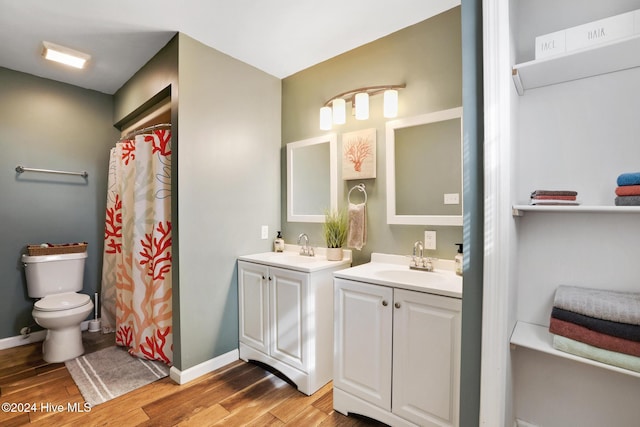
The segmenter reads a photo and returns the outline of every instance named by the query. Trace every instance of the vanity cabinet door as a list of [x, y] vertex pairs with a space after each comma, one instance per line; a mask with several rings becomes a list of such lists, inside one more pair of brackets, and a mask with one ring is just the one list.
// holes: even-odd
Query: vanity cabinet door
[[268, 355], [269, 331], [269, 304], [268, 282], [269, 268], [265, 266], [257, 264], [240, 261], [238, 263], [238, 272], [239, 323], [240, 341]]
[[393, 305], [393, 290], [386, 287], [339, 279], [335, 278], [334, 283], [334, 332], [335, 336], [334, 367], [334, 387], [361, 398], [387, 411], [391, 410], [392, 327]]
[[458, 424], [460, 339], [461, 323], [461, 300], [419, 292], [395, 289], [394, 294], [393, 407], [394, 413], [421, 426], [454, 426]]
[[272, 314], [271, 319], [271, 356], [287, 364], [304, 372], [308, 372], [308, 355], [309, 349], [308, 340], [314, 338], [308, 326], [309, 311], [307, 307], [309, 283], [309, 274], [283, 269], [271, 267], [269, 279], [270, 283], [271, 303], [270, 309]]

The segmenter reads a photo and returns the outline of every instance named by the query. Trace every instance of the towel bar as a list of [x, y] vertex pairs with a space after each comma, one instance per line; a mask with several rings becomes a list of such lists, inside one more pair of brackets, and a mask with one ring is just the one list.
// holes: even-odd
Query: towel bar
[[43, 169], [29, 168], [18, 165], [15, 169], [17, 173], [30, 172], [52, 173], [55, 174], [76, 175], [81, 176], [86, 179], [88, 176], [88, 172], [84, 171], [78, 172], [60, 171], [56, 170]]

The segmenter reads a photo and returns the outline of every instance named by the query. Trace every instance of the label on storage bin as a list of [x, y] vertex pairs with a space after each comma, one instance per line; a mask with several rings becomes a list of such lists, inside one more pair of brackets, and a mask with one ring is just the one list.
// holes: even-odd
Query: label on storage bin
[[566, 51], [568, 52], [630, 36], [634, 34], [634, 11], [614, 16], [582, 25], [570, 28], [566, 30]]
[[535, 42], [535, 58], [540, 59], [564, 53], [566, 49], [565, 44], [565, 30], [556, 32], [536, 37]]

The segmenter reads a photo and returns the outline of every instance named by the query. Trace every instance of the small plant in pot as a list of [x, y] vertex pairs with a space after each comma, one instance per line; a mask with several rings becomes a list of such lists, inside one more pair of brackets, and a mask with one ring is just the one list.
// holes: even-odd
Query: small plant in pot
[[323, 232], [327, 246], [327, 260], [336, 261], [342, 260], [343, 254], [342, 246], [343, 247], [347, 237], [348, 228], [347, 213], [343, 208], [342, 210], [327, 210], [325, 213], [325, 221], [323, 225]]

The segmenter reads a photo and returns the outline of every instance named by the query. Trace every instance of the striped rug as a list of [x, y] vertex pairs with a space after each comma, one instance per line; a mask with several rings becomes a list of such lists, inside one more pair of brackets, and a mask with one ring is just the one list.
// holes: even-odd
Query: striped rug
[[86, 402], [94, 406], [129, 392], [150, 383], [167, 376], [169, 371], [169, 366], [161, 362], [141, 359], [130, 355], [123, 347], [113, 346], [64, 362]]

